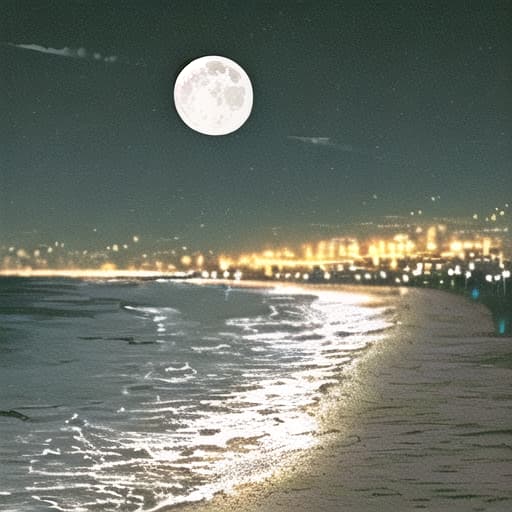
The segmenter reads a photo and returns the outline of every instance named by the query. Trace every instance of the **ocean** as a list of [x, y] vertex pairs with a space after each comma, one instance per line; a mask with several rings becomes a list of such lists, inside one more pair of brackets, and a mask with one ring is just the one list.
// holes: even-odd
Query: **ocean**
[[336, 383], [371, 343], [384, 341], [395, 321], [395, 311], [366, 294], [287, 287], [241, 287], [221, 285], [202, 286], [176, 281], [104, 281], [4, 278], [0, 282], [0, 508], [7, 511], [152, 511], [176, 504], [211, 498], [216, 492], [229, 491], [239, 484], [261, 480], [292, 460], [294, 454], [318, 444], [320, 423], [316, 410], [330, 385]]

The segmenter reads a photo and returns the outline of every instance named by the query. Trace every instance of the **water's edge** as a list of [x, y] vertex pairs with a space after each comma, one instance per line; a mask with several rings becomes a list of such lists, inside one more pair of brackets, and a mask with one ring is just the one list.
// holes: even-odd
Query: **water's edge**
[[[509, 482], [512, 475], [512, 432], [509, 421], [512, 416], [512, 361], [510, 355], [510, 339], [495, 336], [490, 312], [483, 305], [472, 303], [461, 297], [434, 290], [407, 289], [396, 301], [399, 323], [385, 343], [375, 345], [363, 355], [340, 385], [330, 390], [331, 407], [324, 409], [322, 419], [325, 434], [320, 445], [299, 455], [294, 463], [262, 483], [244, 486], [231, 495], [218, 495], [208, 503], [179, 507], [180, 512], [246, 512], [320, 510], [328, 512], [421, 509], [447, 511], [483, 510], [488, 511], [510, 511], [512, 496]], [[399, 350], [403, 355], [398, 362], [396, 357]]]
[[384, 339], [395, 324], [394, 311], [386, 297], [359, 289], [353, 293], [307, 288], [258, 286], [253, 290], [221, 285], [199, 288], [188, 283], [158, 282], [91, 282], [67, 280], [3, 280], [0, 289], [0, 318], [7, 328], [0, 332], [2, 404], [0, 453], [2, 486], [0, 500], [10, 510], [157, 510], [167, 505], [207, 498], [241, 484], [264, 479], [304, 450], [320, 444], [325, 433], [318, 421], [330, 391], [371, 344]]

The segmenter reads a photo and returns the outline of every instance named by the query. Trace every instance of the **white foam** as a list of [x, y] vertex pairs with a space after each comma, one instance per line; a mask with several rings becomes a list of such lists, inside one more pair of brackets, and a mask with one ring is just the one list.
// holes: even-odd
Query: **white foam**
[[173, 372], [186, 371], [190, 370], [192, 373], [196, 374], [198, 370], [196, 370], [190, 366], [189, 362], [185, 362], [185, 364], [179, 367], [177, 367], [169, 366], [165, 368], [165, 372]]
[[219, 344], [215, 346], [193, 346], [189, 347], [195, 352], [201, 353], [204, 352], [213, 352], [218, 351], [224, 349], [230, 349], [231, 347], [230, 345], [226, 344]]
[[[204, 336], [204, 331], [194, 331], [191, 324], [183, 324], [183, 336], [202, 340], [191, 346], [177, 344], [172, 352], [158, 352], [161, 359], [141, 365], [137, 376], [124, 370], [122, 391], [114, 410], [125, 414], [116, 416], [119, 422], [131, 420], [130, 425], [115, 422], [112, 428], [85, 422], [75, 413], [61, 432], [69, 437], [65, 446], [60, 435], [49, 439], [43, 454], [49, 456], [47, 461], [34, 459], [31, 470], [37, 477], [37, 484], [30, 489], [57, 510], [78, 510], [87, 503], [109, 511], [123, 506], [127, 510], [144, 510], [144, 495], [151, 494], [160, 502], [151, 511], [160, 510], [168, 506], [212, 497], [216, 492], [233, 490], [237, 485], [266, 477], [276, 469], [276, 460], [282, 463], [295, 451], [313, 446], [319, 441], [313, 434], [318, 428], [317, 419], [304, 410], [322, 396], [319, 389], [322, 385], [337, 383], [339, 366], [351, 362], [356, 350], [382, 337], [381, 330], [393, 325], [385, 309], [364, 307], [368, 299], [336, 292], [319, 292], [303, 299], [296, 297], [309, 295], [302, 289], [287, 289], [267, 292], [268, 314], [227, 320], [224, 326], [212, 336]], [[124, 306], [143, 315], [141, 320], [163, 332], [178, 311], [172, 308]], [[66, 467], [51, 466], [52, 455], [60, 455], [68, 462]], [[215, 360], [218, 354], [224, 354], [216, 365], [203, 371], [204, 360]], [[137, 401], [138, 394], [128, 389], [141, 385], [143, 401]], [[194, 366], [196, 360], [201, 362], [201, 373]], [[232, 381], [231, 387], [217, 380]], [[207, 341], [217, 343], [211, 346], [200, 344]], [[208, 357], [193, 356], [205, 352]]]
[[[154, 307], [139, 307], [124, 305], [123, 308], [128, 310], [135, 311], [150, 315], [157, 315], [155, 316], [162, 315], [163, 313], [174, 314], [178, 314], [181, 312], [175, 308], [167, 307], [156, 308]], [[167, 319], [167, 316], [162, 317]]]
[[61, 452], [59, 448], [53, 450], [51, 449], [44, 449], [42, 453], [41, 454], [42, 456], [51, 455], [61, 455]]

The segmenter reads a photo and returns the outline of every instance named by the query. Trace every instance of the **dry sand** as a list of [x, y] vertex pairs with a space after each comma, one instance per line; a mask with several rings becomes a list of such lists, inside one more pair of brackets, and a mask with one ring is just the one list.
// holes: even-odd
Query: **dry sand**
[[388, 339], [373, 345], [346, 374], [338, 386], [330, 390], [322, 416], [321, 444], [315, 449], [299, 455], [296, 464], [278, 471], [274, 477], [262, 483], [243, 487], [236, 494], [218, 496], [211, 502], [179, 507], [180, 512], [367, 511], [379, 510], [480, 511], [512, 511], [512, 339], [495, 337], [490, 314], [483, 306], [469, 303], [466, 299], [439, 291], [408, 289], [404, 295], [388, 297], [398, 309], [399, 322]]

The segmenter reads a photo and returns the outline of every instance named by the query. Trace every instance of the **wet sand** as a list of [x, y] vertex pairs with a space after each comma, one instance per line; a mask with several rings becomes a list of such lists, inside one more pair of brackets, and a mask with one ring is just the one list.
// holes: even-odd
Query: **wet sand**
[[342, 378], [340, 384], [330, 389], [322, 411], [321, 443], [316, 449], [298, 455], [293, 467], [286, 467], [264, 482], [243, 487], [235, 494], [218, 496], [210, 502], [173, 508], [185, 512], [351, 511], [398, 510], [461, 511], [512, 511], [512, 338], [495, 337], [490, 313], [484, 306], [472, 303], [463, 298], [434, 290], [407, 289], [405, 295], [393, 295], [389, 299], [398, 309], [398, 323], [386, 340], [374, 344]]

